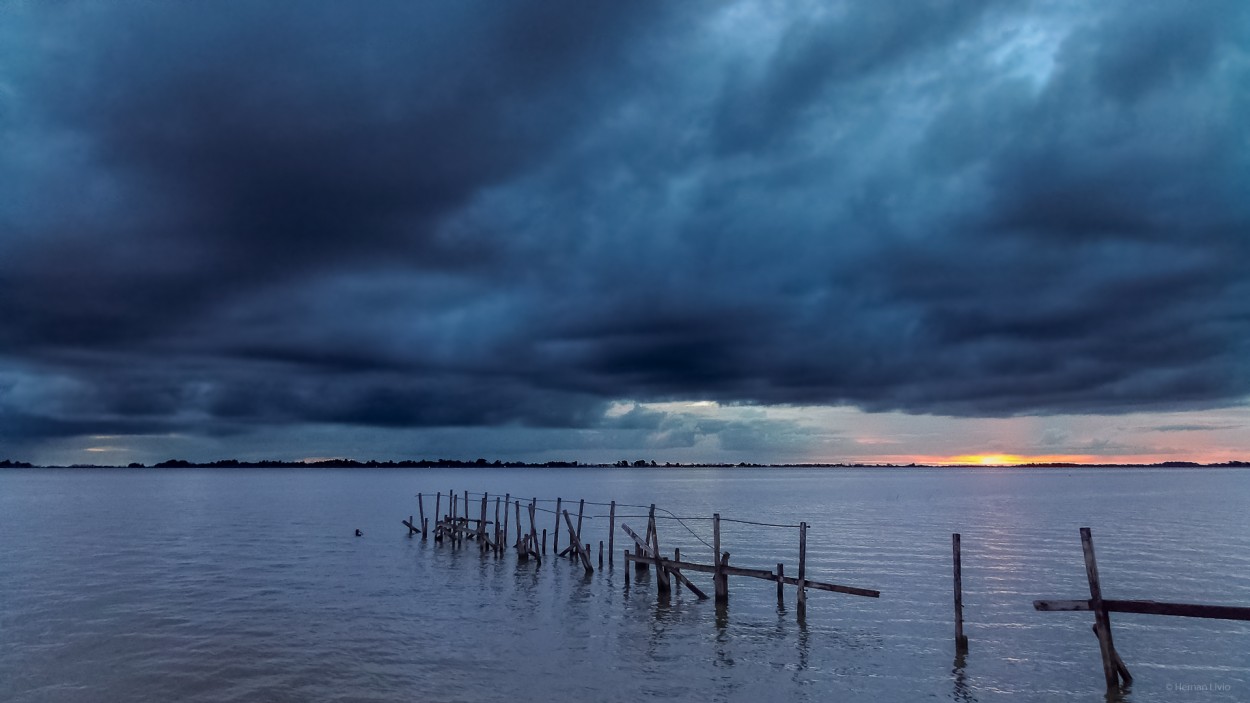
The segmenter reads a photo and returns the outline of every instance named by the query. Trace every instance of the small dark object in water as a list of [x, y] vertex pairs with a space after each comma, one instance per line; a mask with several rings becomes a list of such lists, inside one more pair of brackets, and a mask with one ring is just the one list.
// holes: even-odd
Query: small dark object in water
[[364, 535], [360, 529], [356, 529], [355, 532], [355, 536], [359, 537]]

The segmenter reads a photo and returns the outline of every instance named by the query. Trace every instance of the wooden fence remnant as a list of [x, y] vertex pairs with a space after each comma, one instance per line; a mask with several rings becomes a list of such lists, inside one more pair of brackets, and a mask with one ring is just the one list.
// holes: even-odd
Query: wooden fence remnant
[[1082, 548], [1091, 597], [1087, 600], [1060, 600], [1050, 599], [1033, 601], [1034, 608], [1039, 611], [1054, 612], [1090, 611], [1095, 614], [1094, 633], [1098, 637], [1105, 681], [1109, 691], [1117, 690], [1121, 683], [1126, 684], [1132, 682], [1132, 677], [1114, 645], [1109, 614], [1113, 612], [1250, 621], [1250, 607], [1245, 607], [1158, 602], [1146, 600], [1126, 600], [1104, 599], [1090, 528], [1083, 526], [1080, 530]]

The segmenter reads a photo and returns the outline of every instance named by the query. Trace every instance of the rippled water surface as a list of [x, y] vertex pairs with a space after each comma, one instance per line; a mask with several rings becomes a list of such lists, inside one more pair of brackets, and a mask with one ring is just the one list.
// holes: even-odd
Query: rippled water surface
[[[1092, 526], [1107, 597], [1250, 605], [1250, 472], [1231, 470], [853, 470], [849, 469], [589, 470], [32, 470], [0, 471], [0, 701], [553, 701], [1104, 700], [1101, 666], [1090, 613], [1035, 613], [1032, 599], [1088, 597], [1077, 528]], [[640, 575], [626, 588], [621, 560], [587, 578], [574, 562], [550, 557], [538, 565], [409, 537], [399, 520], [417, 512], [415, 493], [481, 491], [498, 494], [650, 504], [683, 516], [722, 516], [776, 523], [809, 522], [808, 578], [881, 590], [880, 600], [812, 591], [803, 623], [795, 612], [793, 587], [779, 607], [773, 583], [734, 577], [727, 610], [683, 592], [660, 604], [651, 575]], [[1136, 679], [1125, 701], [1250, 701], [1250, 623], [1138, 615], [1113, 615], [1117, 645]], [[798, 530], [725, 524], [722, 537], [734, 565], [797, 571]], [[660, 522], [661, 548], [680, 547], [685, 560], [710, 561], [710, 521]], [[956, 660], [952, 637], [950, 533], [962, 532], [967, 656]], [[606, 518], [586, 519], [585, 536], [594, 545], [608, 537]], [[556, 526], [550, 512], [539, 514], [539, 530]], [[708, 575], [690, 574], [709, 593]], [[641, 531], [646, 520], [623, 518]]]

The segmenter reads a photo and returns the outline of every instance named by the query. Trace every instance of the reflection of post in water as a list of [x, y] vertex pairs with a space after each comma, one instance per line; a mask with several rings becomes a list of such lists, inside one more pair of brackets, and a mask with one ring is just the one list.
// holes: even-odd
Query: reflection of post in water
[[798, 671], [804, 671], [808, 669], [809, 665], [810, 643], [810, 635], [804, 614], [805, 608], [800, 608], [798, 611], [799, 615], [798, 620], [798, 632], [796, 645], [798, 654]]
[[962, 650], [957, 653], [953, 663], [953, 667], [951, 672], [953, 685], [952, 700], [970, 703], [977, 701], [967, 683], [965, 670], [966, 660], [966, 650]]

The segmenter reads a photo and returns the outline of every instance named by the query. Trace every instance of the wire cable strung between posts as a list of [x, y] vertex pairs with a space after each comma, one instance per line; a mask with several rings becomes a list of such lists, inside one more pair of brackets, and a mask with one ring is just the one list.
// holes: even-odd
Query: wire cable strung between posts
[[[687, 521], [710, 521], [715, 518], [703, 516], [677, 516], [669, 510], [656, 506], [654, 510], [666, 513], [668, 515], [654, 515], [655, 519], [672, 519], [678, 522], [697, 540], [715, 553], [715, 547], [684, 522]], [[727, 518], [721, 518], [721, 521], [763, 527], [772, 527], [786, 529], [797, 529], [801, 526], [795, 524], [782, 524]], [[559, 516], [557, 511], [538, 507], [536, 503], [556, 503], [563, 498], [534, 498], [536, 511]], [[615, 515], [616, 519], [646, 519], [652, 516], [648, 513], [636, 515]], [[616, 508], [627, 507], [632, 507], [644, 509], [651, 509], [650, 505], [615, 503]], [[612, 506], [612, 503], [585, 501], [585, 505], [602, 506]], [[599, 514], [601, 515], [585, 515], [587, 519], [608, 518], [612, 516]], [[487, 493], [479, 493], [464, 491], [465, 496], [483, 496]]]

